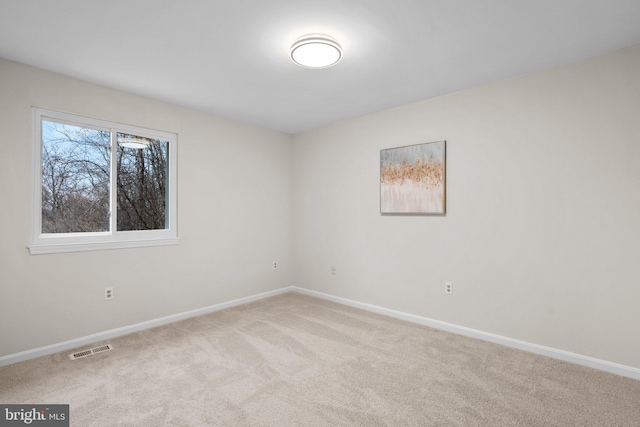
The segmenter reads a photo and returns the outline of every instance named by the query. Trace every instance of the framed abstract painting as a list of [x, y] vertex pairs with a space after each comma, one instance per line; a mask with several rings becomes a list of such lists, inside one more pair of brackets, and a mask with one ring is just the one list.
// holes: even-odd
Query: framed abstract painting
[[446, 215], [446, 141], [432, 142], [380, 150], [380, 214], [433, 215]]

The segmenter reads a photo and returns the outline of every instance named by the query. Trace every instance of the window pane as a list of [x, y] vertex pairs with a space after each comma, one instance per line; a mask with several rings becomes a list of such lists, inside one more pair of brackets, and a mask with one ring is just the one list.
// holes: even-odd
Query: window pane
[[42, 233], [104, 232], [109, 231], [110, 139], [110, 132], [46, 121], [42, 120]]
[[168, 141], [151, 139], [118, 132], [117, 171], [117, 231], [142, 230], [168, 229], [167, 199], [168, 175]]

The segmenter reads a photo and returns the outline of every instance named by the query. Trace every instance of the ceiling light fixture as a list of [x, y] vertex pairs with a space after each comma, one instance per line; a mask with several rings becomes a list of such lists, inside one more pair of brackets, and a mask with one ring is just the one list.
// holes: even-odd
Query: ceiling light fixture
[[342, 49], [335, 39], [329, 36], [322, 34], [308, 34], [297, 39], [290, 49], [290, 57], [298, 65], [309, 68], [324, 68], [332, 66], [339, 62], [342, 57]]
[[138, 149], [143, 149], [149, 147], [151, 143], [147, 138], [134, 136], [130, 137], [118, 137], [118, 144], [122, 147]]

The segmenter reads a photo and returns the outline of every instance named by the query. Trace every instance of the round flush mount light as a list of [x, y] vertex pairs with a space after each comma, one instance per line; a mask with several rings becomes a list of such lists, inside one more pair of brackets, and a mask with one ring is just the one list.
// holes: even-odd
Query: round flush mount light
[[118, 137], [118, 144], [122, 147], [137, 149], [142, 149], [146, 148], [151, 144], [149, 140], [145, 138], [134, 136], [129, 137]]
[[290, 57], [298, 65], [309, 68], [324, 68], [332, 66], [341, 60], [342, 56], [342, 49], [335, 39], [329, 36], [322, 34], [308, 34], [297, 39], [290, 49]]

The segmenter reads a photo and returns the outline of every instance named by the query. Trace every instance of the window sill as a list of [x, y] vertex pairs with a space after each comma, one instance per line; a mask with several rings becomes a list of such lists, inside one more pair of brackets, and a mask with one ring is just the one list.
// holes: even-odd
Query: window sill
[[55, 253], [78, 252], [101, 250], [121, 249], [132, 248], [161, 246], [178, 245], [179, 238], [172, 238], [149, 240], [127, 241], [84, 242], [80, 243], [35, 244], [28, 246], [30, 254], [34, 255]]

